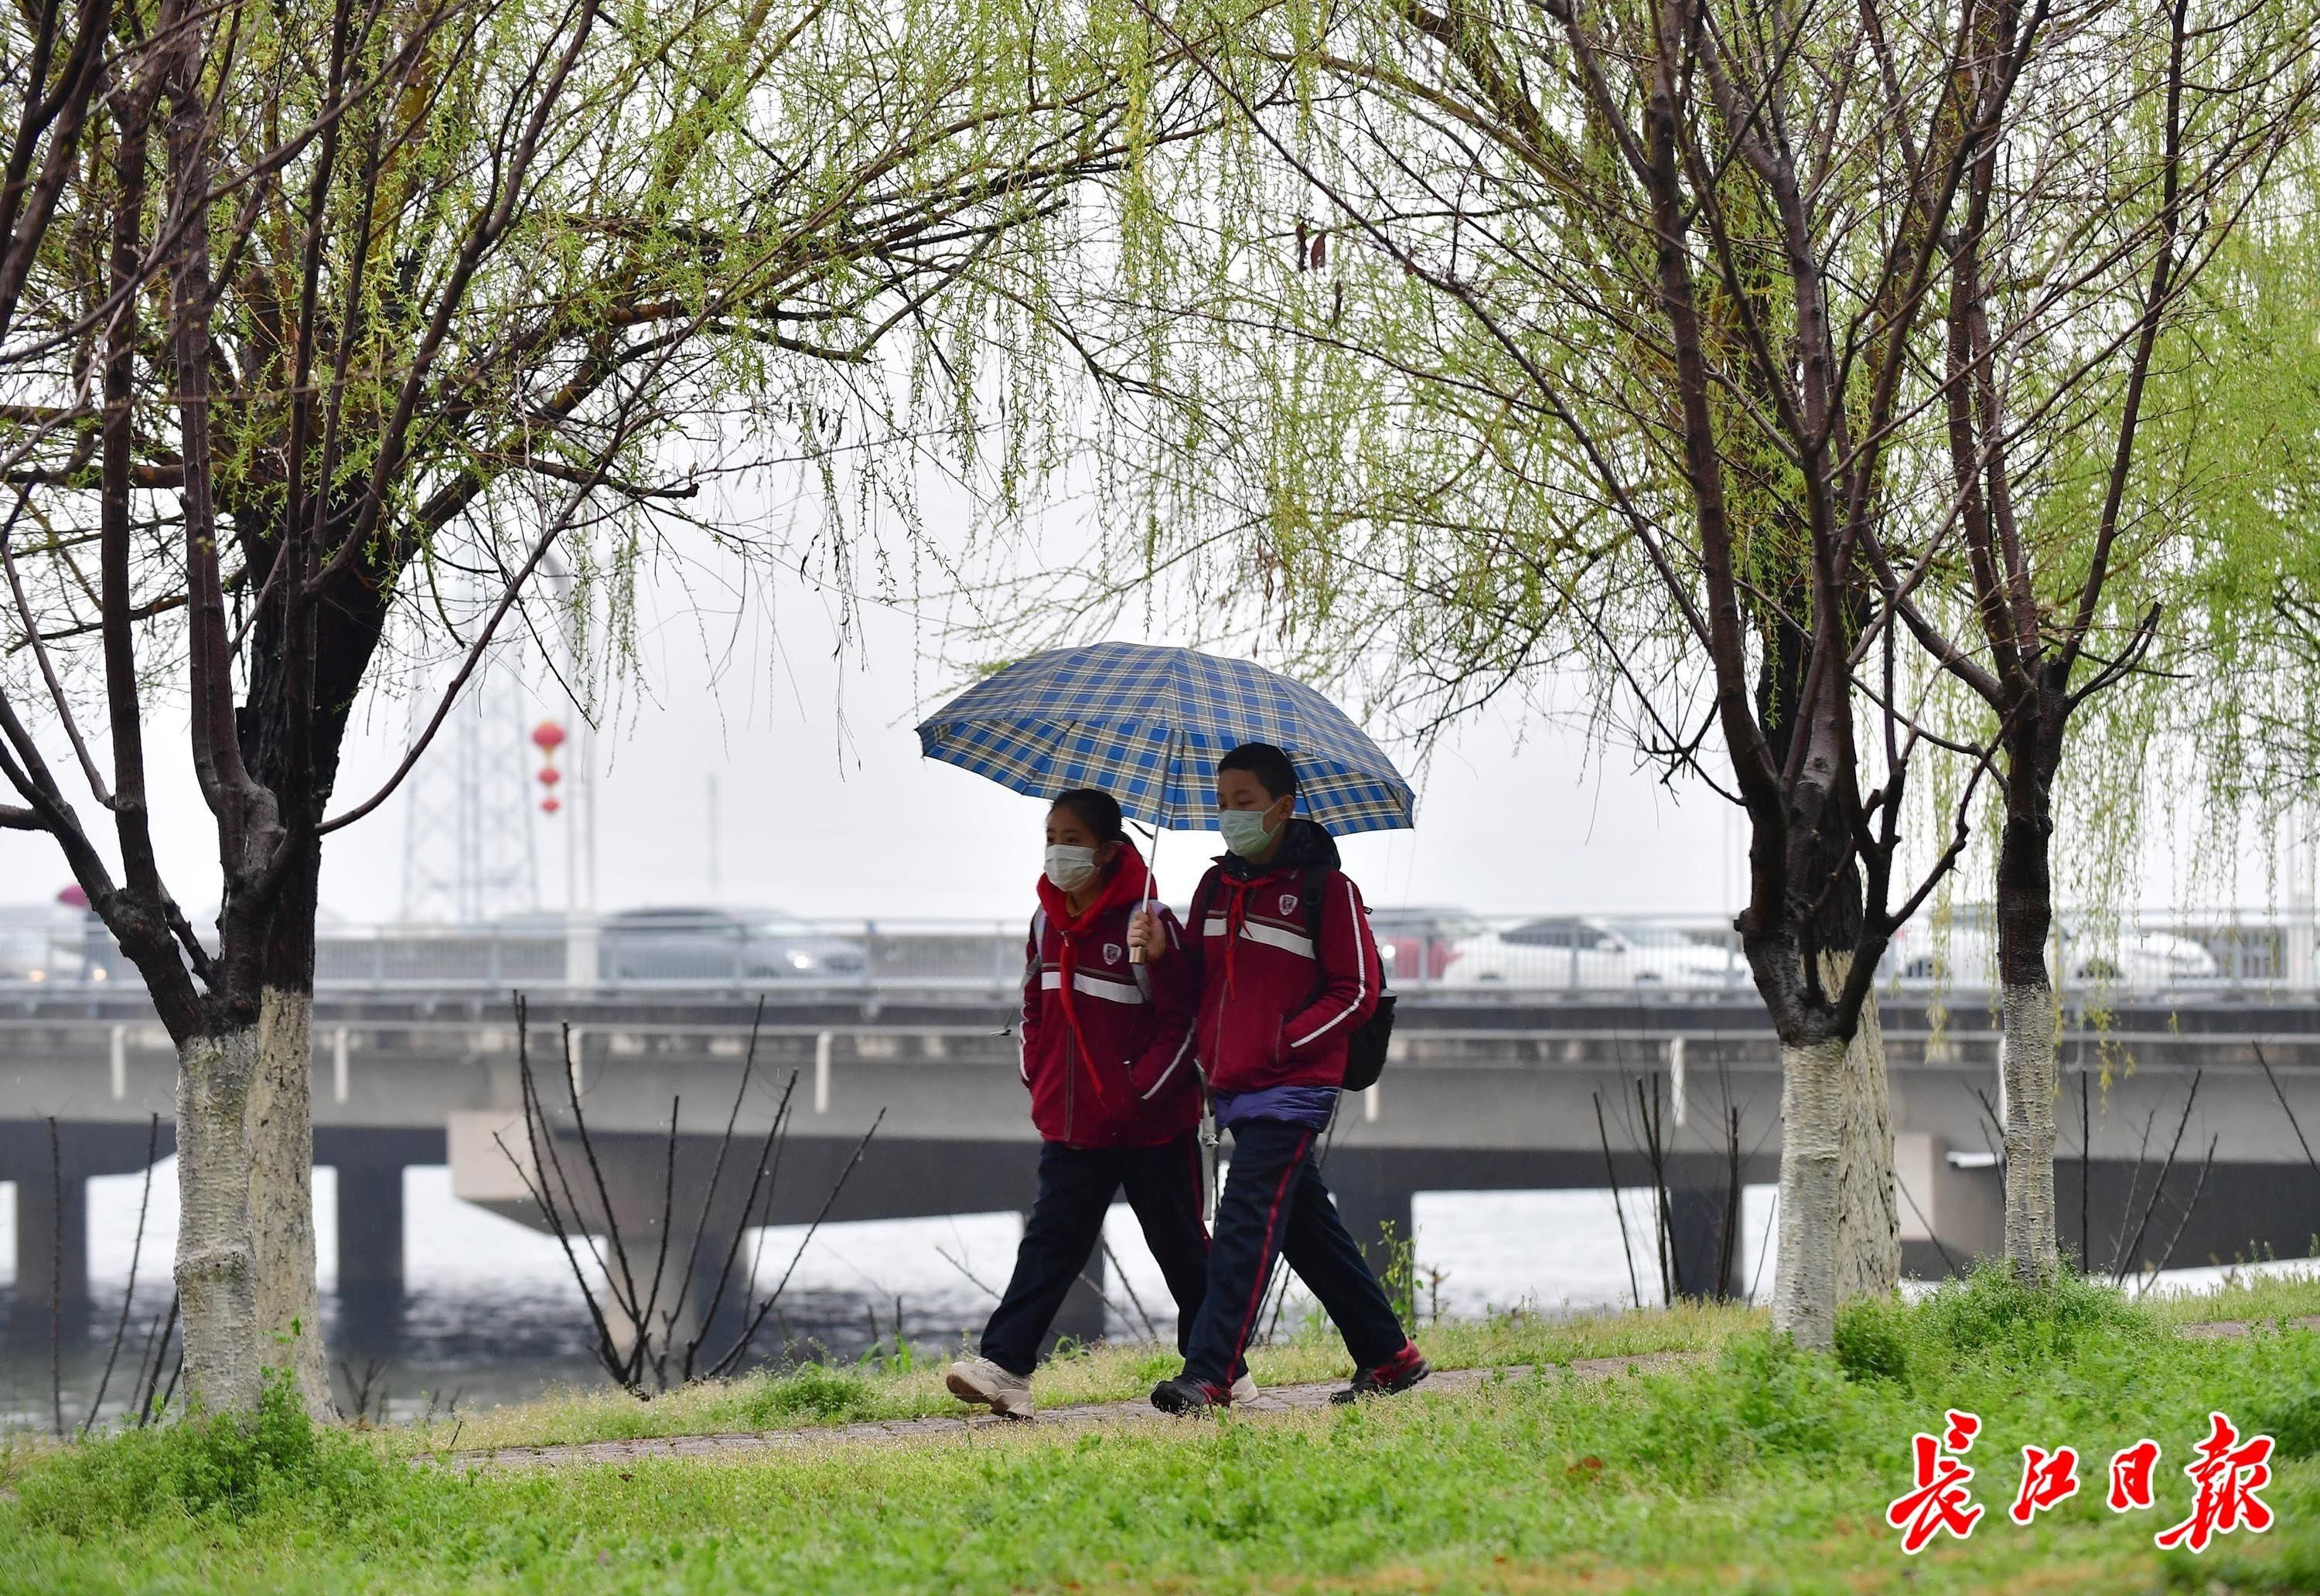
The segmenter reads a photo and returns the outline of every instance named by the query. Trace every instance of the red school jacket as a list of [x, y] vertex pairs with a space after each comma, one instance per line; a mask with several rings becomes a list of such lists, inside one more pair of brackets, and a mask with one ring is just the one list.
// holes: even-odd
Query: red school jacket
[[1066, 910], [1063, 893], [1043, 877], [1038, 882], [1042, 908], [1033, 921], [1028, 944], [1020, 1029], [1021, 1076], [1031, 1095], [1032, 1118], [1043, 1139], [1083, 1147], [1155, 1146], [1172, 1140], [1199, 1122], [1201, 1100], [1191, 1036], [1195, 983], [1176, 952], [1184, 945], [1180, 928], [1164, 904], [1151, 905], [1171, 943], [1172, 956], [1153, 966], [1133, 965], [1128, 958], [1128, 924], [1146, 897], [1147, 869], [1132, 843], [1124, 843], [1096, 902], [1076, 918]]
[[[1279, 1085], [1340, 1086], [1349, 1038], [1376, 1009], [1382, 986], [1381, 963], [1359, 891], [1340, 868], [1337, 849], [1327, 832], [1312, 821], [1294, 817], [1273, 859], [1256, 868], [1227, 855], [1204, 877], [1192, 902], [1202, 920], [1186, 949], [1200, 970], [1197, 1046], [1210, 1089], [1219, 1093], [1245, 1093]], [[1308, 872], [1316, 876], [1320, 911], [1318, 948], [1302, 908]]]

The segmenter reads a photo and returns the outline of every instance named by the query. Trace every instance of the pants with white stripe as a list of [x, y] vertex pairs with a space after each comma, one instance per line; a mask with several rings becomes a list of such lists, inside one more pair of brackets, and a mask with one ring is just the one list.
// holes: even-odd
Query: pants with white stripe
[[1284, 1258], [1335, 1322], [1358, 1369], [1372, 1369], [1393, 1358], [1408, 1339], [1382, 1289], [1344, 1224], [1312, 1157], [1315, 1132], [1301, 1124], [1253, 1119], [1230, 1127], [1234, 1146], [1228, 1177], [1219, 1200], [1210, 1255], [1207, 1294], [1185, 1349], [1185, 1376], [1223, 1387], [1255, 1334], [1275, 1259]]
[[1143, 1147], [1076, 1147], [1053, 1141], [1042, 1144], [1038, 1191], [1005, 1294], [988, 1322], [981, 1344], [982, 1356], [1014, 1374], [1028, 1376], [1037, 1365], [1038, 1347], [1075, 1278], [1084, 1270], [1098, 1244], [1113, 1198], [1123, 1191], [1178, 1306], [1180, 1352], [1203, 1300], [1208, 1265], [1208, 1236], [1201, 1219], [1201, 1173], [1197, 1132], [1188, 1131], [1166, 1144]]

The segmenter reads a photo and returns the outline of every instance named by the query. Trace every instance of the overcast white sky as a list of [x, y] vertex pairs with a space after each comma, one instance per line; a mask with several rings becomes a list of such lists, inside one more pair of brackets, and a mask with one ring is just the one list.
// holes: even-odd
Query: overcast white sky
[[[912, 727], [922, 711], [918, 696], [944, 680], [917, 652], [908, 621], [881, 612], [866, 621], [867, 666], [836, 667], [824, 639], [794, 644], [787, 662], [795, 696], [729, 680], [712, 698], [698, 657], [670, 628], [665, 704], [608, 750], [599, 835], [600, 901], [605, 907], [696, 897], [710, 890], [707, 779], [718, 778], [720, 896], [729, 902], [777, 904], [806, 914], [1018, 915], [1039, 867], [1044, 806], [957, 768], [920, 758]], [[1423, 780], [1417, 830], [1346, 839], [1347, 863], [1374, 902], [1458, 904], [1488, 911], [1563, 908], [1715, 911], [1722, 906], [1726, 826], [1721, 803], [1698, 793], [1679, 803], [1646, 776], [1628, 776], [1620, 759], [1588, 761], [1576, 737], [1537, 731], [1518, 748], [1516, 726], [1482, 722], [1436, 757]], [[1214, 837], [1169, 832], [1157, 858], [1165, 890], [1186, 893]], [[388, 902], [390, 884], [334, 864], [331, 902]]]
[[[866, 610], [841, 662], [827, 599], [795, 581], [737, 607], [727, 586], [662, 570], [648, 585], [630, 703], [598, 741], [597, 909], [706, 902], [776, 907], [815, 917], [1019, 917], [1027, 911], [1041, 854], [1043, 806], [955, 767], [921, 759], [912, 729], [949, 682], [933, 628], [892, 610]], [[1418, 829], [1346, 839], [1346, 862], [1373, 903], [1455, 905], [1485, 912], [1729, 913], [1737, 902], [1741, 833], [1728, 806], [1699, 787], [1666, 787], [1619, 749], [1591, 750], [1572, 728], [1509, 711], [1481, 717], [1447, 739], [1420, 774]], [[325, 844], [324, 910], [350, 922], [392, 920], [400, 913], [411, 807], [402, 795]], [[197, 919], [215, 911], [215, 841], [192, 784], [180, 717], [160, 711], [154, 728], [157, 836], [172, 884]], [[373, 703], [359, 712], [348, 743], [339, 807], [371, 792], [401, 757], [410, 729], [403, 704]], [[48, 901], [69, 877], [46, 838], [0, 831], [0, 904]], [[542, 816], [521, 782], [537, 853], [539, 908], [566, 907], [568, 814]], [[1213, 834], [1170, 833], [1157, 858], [1164, 891], [1181, 901], [1215, 843]], [[545, 714], [575, 723], [567, 707], [540, 698], [506, 719], [527, 726]], [[2155, 854], [2146, 903], [2169, 902], [2175, 871]], [[69, 752], [51, 736], [54, 767], [70, 770]], [[1409, 756], [1386, 728], [1372, 728], [1398, 758]], [[1067, 524], [1047, 538], [1064, 549], [1080, 540]], [[448, 737], [429, 756], [437, 768], [452, 757]], [[545, 682], [535, 662], [517, 668]]]
[[[826, 602], [798, 583], [736, 617], [718, 596], [699, 606], [672, 573], [649, 588], [632, 707], [598, 742], [597, 907], [703, 902], [777, 906], [812, 916], [1017, 916], [1025, 911], [1041, 856], [1043, 806], [956, 768], [922, 760], [911, 728], [947, 681], [930, 630], [893, 611], [867, 611], [842, 663]], [[1733, 895], [1735, 830], [1722, 803], [1706, 792], [1671, 793], [1618, 753], [1591, 757], [1576, 732], [1504, 716], [1477, 721], [1441, 748], [1422, 776], [1417, 830], [1347, 839], [1347, 863], [1374, 902], [1459, 904], [1481, 911], [1719, 911]], [[324, 908], [357, 922], [394, 918], [401, 904], [409, 805], [400, 797], [325, 845]], [[214, 841], [190, 781], [180, 718], [163, 712], [158, 726], [157, 837], [180, 895], [196, 913], [215, 904]], [[401, 756], [409, 728], [398, 705], [358, 714], [340, 786], [340, 803], [373, 788]], [[42, 837], [0, 832], [0, 903], [46, 900], [69, 879], [53, 845]], [[565, 906], [567, 815], [544, 816], [531, 810], [542, 908]], [[1159, 851], [1163, 888], [1182, 896], [1215, 839], [1172, 832]], [[569, 712], [543, 702], [525, 712], [572, 721]], [[450, 758], [446, 739], [429, 759]]]

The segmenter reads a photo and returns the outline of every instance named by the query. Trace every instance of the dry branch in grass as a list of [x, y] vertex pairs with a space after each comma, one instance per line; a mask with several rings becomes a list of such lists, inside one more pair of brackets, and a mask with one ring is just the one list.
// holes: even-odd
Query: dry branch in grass
[[[566, 1258], [591, 1319], [595, 1357], [612, 1380], [640, 1397], [730, 1374], [745, 1364], [802, 1256], [852, 1175], [884, 1117], [882, 1110], [834, 1182], [777, 1283], [757, 1298], [754, 1259], [745, 1265], [739, 1255], [747, 1231], [765, 1221], [788, 1141], [797, 1072], [790, 1073], [765, 1135], [756, 1141], [755, 1162], [738, 1205], [719, 1206], [729, 1159], [737, 1146], [737, 1126], [752, 1082], [764, 1008], [760, 998], [737, 1087], [678, 1265], [675, 1270], [680, 1153], [677, 1102], [673, 1102], [658, 1188], [662, 1194], [657, 1221], [648, 1229], [654, 1252], [648, 1274], [642, 1252], [631, 1256], [632, 1229], [623, 1221], [572, 1066], [569, 1026], [561, 1027], [565, 1105], [560, 1115], [547, 1105], [531, 1061], [528, 1002], [519, 995], [515, 1011], [526, 1156], [495, 1137]], [[739, 1294], [739, 1325], [720, 1316], [729, 1292]], [[706, 1247], [717, 1267], [705, 1283], [698, 1267]]]

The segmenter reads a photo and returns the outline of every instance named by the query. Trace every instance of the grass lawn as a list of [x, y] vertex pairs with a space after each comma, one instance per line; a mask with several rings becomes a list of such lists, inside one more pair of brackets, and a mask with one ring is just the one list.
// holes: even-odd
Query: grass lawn
[[[2271, 1321], [2320, 1311], [2320, 1286], [2276, 1283], [2143, 1306], [2082, 1285], [2039, 1297], [1986, 1276], [1910, 1307], [1859, 1305], [1845, 1314], [1837, 1357], [1799, 1356], [1745, 1312], [1692, 1310], [1558, 1323], [1509, 1319], [1427, 1331], [1441, 1363], [1517, 1365], [1690, 1346], [1708, 1356], [1678, 1372], [1590, 1383], [1542, 1372], [1452, 1395], [1410, 1397], [1325, 1413], [1082, 1430], [983, 1429], [940, 1446], [843, 1445], [747, 1458], [460, 1475], [410, 1457], [449, 1440], [449, 1431], [316, 1432], [281, 1403], [257, 1425], [186, 1425], [0, 1461], [0, 1590], [618, 1591], [1642, 1591], [2320, 1590], [2320, 1336], [2285, 1327], [2235, 1339], [2183, 1339], [2174, 1328], [2195, 1318]], [[755, 1379], [648, 1404], [581, 1397], [470, 1419], [459, 1446], [811, 1423], [945, 1410], [931, 1374], [922, 1370]], [[2270, 1534], [2225, 1536], [2202, 1557], [2156, 1552], [2151, 1535], [2188, 1512], [2191, 1486], [2180, 1472], [2212, 1408], [2277, 1436]], [[1909, 1483], [1908, 1439], [1948, 1406], [1980, 1414], [1972, 1492], [1987, 1512], [1971, 1537], [1905, 1558], [1882, 1510]], [[1041, 1375], [1047, 1402], [1137, 1395], [1161, 1359], [1118, 1350], [1065, 1362]], [[2027, 1529], [2007, 1521], [2025, 1444], [2079, 1449], [2080, 1491]], [[2110, 1454], [2146, 1435], [2161, 1442], [2157, 1511], [2114, 1515], [2102, 1505]], [[1311, 1337], [1268, 1353], [1259, 1377], [1278, 1382], [1343, 1373], [1327, 1343]]]

